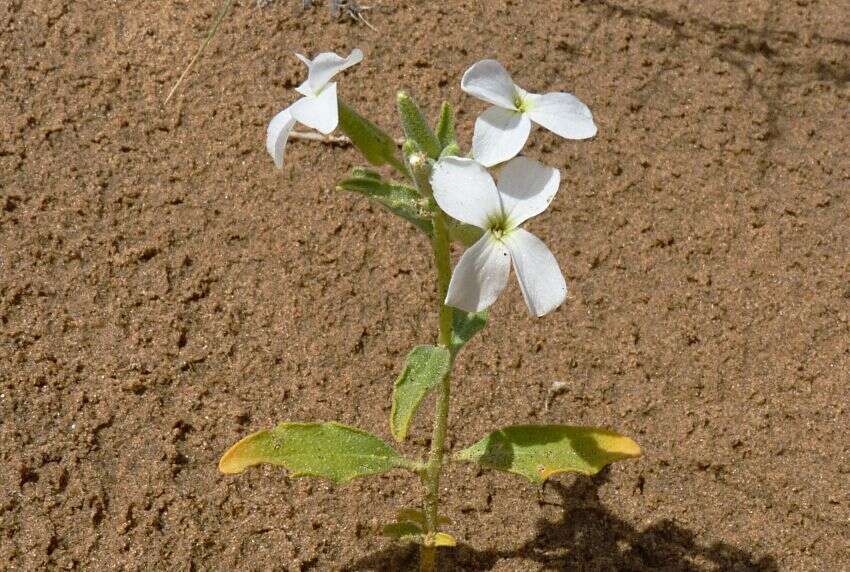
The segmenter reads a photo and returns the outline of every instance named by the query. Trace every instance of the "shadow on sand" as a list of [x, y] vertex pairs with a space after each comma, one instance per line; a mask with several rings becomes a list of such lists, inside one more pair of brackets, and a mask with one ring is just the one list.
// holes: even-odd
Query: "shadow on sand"
[[[598, 488], [608, 480], [607, 470], [592, 478], [578, 478], [570, 487], [554, 481], [546, 485], [546, 497], [554, 490], [559, 498], [557, 502], [541, 501], [542, 505], [559, 506], [564, 511], [557, 522], [540, 519], [536, 535], [519, 547], [513, 549], [480, 551], [464, 544], [441, 552], [441, 570], [490, 570], [502, 559], [518, 558], [529, 563], [534, 562], [546, 570], [583, 570], [628, 571], [660, 570], [675, 571], [701, 571], [708, 570], [778, 572], [778, 567], [774, 558], [768, 555], [758, 559], [746, 551], [723, 542], [699, 543], [694, 533], [668, 520], [661, 520], [641, 530], [610, 513], [599, 499]], [[416, 570], [418, 559], [418, 546], [389, 546], [344, 567], [347, 572], [403, 570]]]

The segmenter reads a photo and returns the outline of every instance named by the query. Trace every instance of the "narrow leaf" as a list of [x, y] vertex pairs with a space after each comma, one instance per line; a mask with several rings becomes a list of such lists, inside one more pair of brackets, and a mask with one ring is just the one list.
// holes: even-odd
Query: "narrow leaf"
[[561, 425], [527, 425], [509, 427], [491, 433], [470, 447], [455, 454], [455, 459], [461, 461], [476, 462], [486, 467], [522, 475], [534, 483], [542, 483], [552, 475], [563, 472], [577, 472], [589, 475], [595, 474], [608, 464], [615, 461], [640, 456], [641, 449], [632, 439], [604, 429]]
[[479, 331], [485, 327], [488, 319], [488, 311], [484, 310], [480, 312], [467, 312], [453, 307], [453, 320], [451, 349], [455, 354]]
[[390, 181], [384, 181], [369, 175], [367, 176], [355, 176], [345, 179], [339, 183], [338, 188], [364, 195], [377, 202], [395, 214], [410, 222], [430, 237], [433, 233], [433, 226], [431, 221], [419, 206], [421, 198], [416, 190], [403, 184]]
[[361, 116], [352, 109], [343, 103], [339, 101], [339, 127], [351, 140], [353, 145], [360, 151], [369, 163], [378, 166], [388, 163], [395, 165], [399, 164], [396, 154], [396, 144], [393, 138], [372, 122]]
[[441, 108], [440, 118], [437, 125], [436, 134], [442, 149], [444, 149], [451, 144], [455, 142], [454, 119], [454, 115], [451, 105], [447, 102], [444, 101]]
[[409, 466], [409, 462], [381, 439], [362, 430], [333, 422], [320, 423], [282, 423], [272, 430], [260, 431], [244, 438], [231, 447], [222, 457], [219, 464], [219, 470], [226, 475], [240, 473], [250, 466], [266, 463], [286, 468], [292, 477], [312, 476], [326, 478], [336, 483], [344, 483], [356, 478], [386, 472], [395, 468]]
[[382, 175], [378, 172], [374, 170], [362, 167], [355, 167], [352, 171], [352, 177], [359, 178], [369, 178], [380, 181], [382, 179]]
[[400, 91], [397, 95], [397, 103], [402, 124], [406, 137], [414, 141], [431, 159], [438, 159], [442, 148], [440, 142], [430, 128], [427, 121], [412, 98], [405, 91]]
[[406, 437], [411, 421], [427, 392], [441, 382], [449, 370], [451, 358], [450, 353], [446, 348], [425, 345], [415, 347], [408, 355], [404, 369], [395, 383], [390, 421], [392, 434], [399, 441], [403, 441]]

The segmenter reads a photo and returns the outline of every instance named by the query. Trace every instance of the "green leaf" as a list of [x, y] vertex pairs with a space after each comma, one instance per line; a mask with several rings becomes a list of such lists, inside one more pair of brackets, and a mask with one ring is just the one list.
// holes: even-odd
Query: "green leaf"
[[451, 361], [450, 352], [445, 348], [434, 346], [422, 345], [414, 348], [407, 356], [405, 367], [395, 383], [392, 407], [390, 418], [391, 432], [398, 441], [403, 441], [406, 437], [411, 421], [427, 392], [440, 383], [448, 372]]
[[488, 319], [488, 311], [484, 310], [480, 312], [467, 312], [453, 307], [453, 320], [451, 350], [456, 354], [474, 335], [485, 327]]
[[439, 120], [437, 125], [436, 134], [442, 149], [444, 149], [455, 142], [454, 119], [453, 109], [449, 103], [444, 101], [442, 104]]
[[384, 181], [369, 175], [367, 176], [355, 176], [345, 179], [339, 183], [338, 188], [364, 195], [374, 200], [395, 214], [410, 222], [430, 237], [433, 233], [433, 226], [431, 221], [420, 206], [421, 198], [415, 189], [393, 181]]
[[415, 142], [430, 158], [435, 159], [439, 158], [442, 146], [436, 136], [431, 130], [427, 121], [412, 98], [405, 91], [400, 91], [397, 95], [397, 103], [402, 124], [406, 137]]
[[292, 477], [314, 476], [328, 479], [336, 483], [345, 483], [355, 478], [386, 472], [399, 467], [411, 468], [411, 463], [381, 439], [362, 430], [333, 422], [319, 423], [283, 423], [271, 430], [259, 431], [244, 438], [231, 447], [222, 457], [219, 463], [219, 470], [226, 474], [240, 473], [250, 466], [266, 463], [286, 468]]
[[604, 429], [561, 425], [527, 425], [508, 427], [490, 434], [470, 447], [455, 454], [454, 458], [459, 461], [476, 462], [486, 467], [522, 475], [534, 483], [542, 483], [552, 475], [563, 472], [577, 472], [589, 475], [595, 474], [608, 464], [615, 461], [640, 456], [641, 449], [632, 439]]
[[393, 138], [372, 122], [361, 116], [352, 109], [343, 103], [339, 101], [339, 127], [351, 140], [353, 145], [360, 151], [369, 163], [378, 166], [389, 163], [398, 168], [399, 162], [396, 156], [396, 144]]
[[356, 167], [352, 169], [352, 177], [359, 178], [369, 178], [380, 181], [382, 179], [382, 175], [378, 172], [374, 170], [362, 167]]

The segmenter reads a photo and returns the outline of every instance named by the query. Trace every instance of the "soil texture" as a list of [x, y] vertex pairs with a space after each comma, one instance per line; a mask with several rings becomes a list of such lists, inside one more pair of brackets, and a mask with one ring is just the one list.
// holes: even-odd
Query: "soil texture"
[[[392, 384], [410, 347], [435, 340], [437, 304], [429, 246], [414, 227], [334, 185], [362, 160], [351, 147], [290, 141], [284, 171], [276, 170], [264, 147], [266, 124], [295, 97], [305, 69], [292, 54], [363, 49], [367, 58], [338, 79], [341, 98], [381, 125], [397, 130], [394, 92], [406, 87], [434, 119], [443, 98], [456, 105], [461, 144], [468, 149], [474, 119], [486, 106], [459, 90], [462, 71], [481, 58], [499, 58], [528, 91], [571, 91], [591, 107], [600, 132], [592, 141], [566, 141], [537, 128], [525, 153], [561, 170], [563, 183], [551, 209], [526, 225], [557, 255], [571, 289], [567, 303], [542, 320], [529, 317], [514, 279], [492, 310], [490, 326], [464, 349], [456, 366], [449, 445], [458, 450], [499, 426], [521, 423], [600, 424], [636, 438], [644, 457], [614, 465], [595, 478], [558, 476], [541, 491], [513, 476], [452, 464], [443, 479], [444, 509], [460, 545], [441, 554], [444, 570], [850, 570], [850, 5], [844, 0], [760, 0], [685, 2], [677, 0], [374, 2], [366, 24], [333, 18], [325, 5], [302, 10], [300, 0], [237, 3], [188, 80], [167, 107], [162, 102], [216, 16], [217, 1], [2, 0], [0, 18], [0, 570], [408, 570], [415, 565], [416, 551], [377, 534], [399, 509], [420, 503], [419, 483], [400, 471], [335, 488], [323, 481], [287, 478], [283, 470], [260, 468], [235, 477], [218, 474], [217, 459], [237, 438], [284, 420], [339, 420], [391, 439], [387, 424]], [[406, 453], [422, 454], [428, 445], [431, 402], [414, 424]]]

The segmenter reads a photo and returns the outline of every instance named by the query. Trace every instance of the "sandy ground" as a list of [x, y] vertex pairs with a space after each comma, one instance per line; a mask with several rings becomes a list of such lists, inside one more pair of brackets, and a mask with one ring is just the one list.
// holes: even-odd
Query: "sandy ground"
[[[217, 473], [216, 460], [238, 437], [283, 420], [338, 419], [390, 438], [386, 420], [393, 380], [409, 347], [433, 340], [436, 323], [430, 256], [418, 231], [356, 197], [334, 192], [334, 183], [360, 161], [352, 149], [292, 142], [283, 173], [275, 170], [264, 148], [265, 124], [294, 96], [304, 68], [290, 53], [363, 48], [367, 58], [340, 81], [340, 97], [387, 128], [395, 128], [394, 89], [409, 88], [433, 117], [443, 97], [461, 107], [460, 140], [468, 146], [473, 119], [485, 106], [459, 91], [460, 75], [484, 56], [501, 59], [527, 89], [572, 91], [591, 106], [600, 130], [592, 142], [570, 142], [537, 130], [526, 153], [562, 170], [563, 185], [551, 209], [528, 225], [558, 256], [572, 291], [567, 303], [544, 320], [529, 319], [514, 281], [493, 309], [490, 327], [467, 347], [457, 363], [450, 445], [457, 449], [509, 423], [541, 422], [604, 425], [637, 438], [646, 454], [593, 478], [560, 476], [540, 493], [515, 477], [453, 465], [445, 478], [446, 512], [461, 546], [442, 555], [446, 570], [850, 570], [850, 216], [850, 6], [843, 0], [754, 1], [384, 2], [368, 16], [379, 31], [332, 19], [324, 6], [299, 14], [297, 1], [237, 5], [194, 74], [166, 109], [162, 101], [214, 18], [216, 2], [2, 1], [0, 11], [0, 568], [8, 570], [405, 570], [415, 553], [375, 534], [397, 509], [418, 503], [421, 490], [401, 471], [336, 489], [322, 481], [287, 479], [283, 471], [263, 468], [232, 478]], [[425, 451], [427, 415], [418, 420], [408, 454]], [[545, 410], [547, 391], [556, 380], [568, 384]]]

